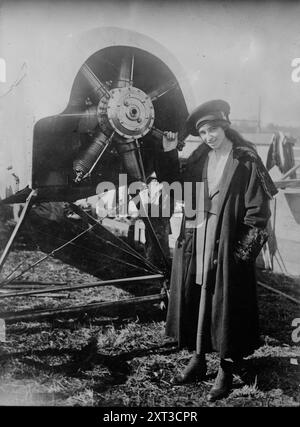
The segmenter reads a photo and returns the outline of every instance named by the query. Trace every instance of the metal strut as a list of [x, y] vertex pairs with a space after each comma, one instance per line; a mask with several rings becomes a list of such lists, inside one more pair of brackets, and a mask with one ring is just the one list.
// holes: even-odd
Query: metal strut
[[[62, 249], [66, 246], [71, 243], [82, 235], [89, 231], [91, 229], [89, 228], [88, 228], [64, 244], [50, 252], [51, 253], [47, 254], [39, 260], [32, 264], [31, 265], [16, 276], [8, 280], [5, 279], [4, 281], [0, 283], [0, 288], [7, 284], [8, 284], [17, 278], [20, 277], [26, 272], [51, 256], [52, 256], [58, 251]], [[90, 227], [93, 228], [93, 226]], [[7, 276], [8, 277], [11, 275]]]
[[160, 243], [152, 224], [147, 212], [146, 211], [144, 207], [142, 199], [138, 193], [139, 204], [143, 217], [143, 219], [148, 227], [149, 235], [150, 233], [151, 238], [163, 259], [165, 267], [165, 271], [169, 273], [169, 263]]
[[143, 303], [155, 303], [163, 301], [165, 298], [165, 294], [154, 294], [146, 296], [133, 298], [111, 302], [101, 302], [58, 309], [38, 310], [37, 309], [20, 311], [16, 312], [0, 313], [2, 319], [9, 323], [13, 323], [23, 321], [27, 321], [56, 318], [57, 316], [66, 317], [73, 317], [74, 315], [85, 314], [96, 315], [100, 312], [102, 313], [107, 312], [111, 313], [112, 310], [117, 310], [117, 312], [123, 308], [133, 306], [137, 306]]
[[83, 177], [83, 179], [84, 179], [91, 176], [91, 174], [101, 158], [106, 151], [107, 149], [110, 145], [115, 134], [115, 132], [112, 132], [111, 136], [108, 139], [105, 146], [93, 164], [90, 169]]
[[11, 292], [1, 295], [0, 294], [0, 299], [9, 298], [9, 297], [26, 296], [42, 294], [47, 294], [54, 291], [56, 292], [63, 291], [76, 291], [82, 289], [97, 287], [101, 287], [109, 285], [129, 284], [133, 284], [137, 282], [141, 282], [144, 284], [148, 281], [160, 280], [164, 278], [164, 276], [160, 274], [153, 275], [131, 277], [129, 278], [114, 279], [88, 283], [84, 284], [72, 285], [66, 285], [58, 286], [58, 285], [46, 287], [43, 289], [27, 290], [23, 291]]
[[[90, 231], [96, 226], [100, 224], [95, 220], [96, 222], [88, 228], [83, 231], [73, 238], [44, 256], [39, 260], [32, 264], [27, 268], [22, 271], [16, 276], [12, 277], [11, 279], [7, 280], [16, 270], [15, 268], [0, 284], [0, 288], [10, 283], [14, 280], [22, 276], [26, 272], [37, 265], [44, 261], [48, 258], [52, 256], [57, 252], [65, 247], [70, 244], [73, 244], [74, 241], [86, 233]], [[152, 266], [150, 271], [142, 267], [127, 262], [117, 258], [112, 257], [106, 254], [100, 252], [96, 252], [100, 255], [104, 257], [123, 264], [141, 270], [148, 272], [153, 272]], [[156, 269], [156, 273], [162, 273]]]
[[[142, 262], [151, 270], [157, 273], [161, 273], [160, 269], [154, 265], [148, 260], [141, 255], [128, 244], [121, 239], [117, 236], [112, 233], [98, 221], [96, 219], [86, 212], [79, 206], [71, 202], [70, 204], [75, 213], [82, 217], [82, 218], [87, 220], [89, 224], [92, 224], [98, 226], [99, 230], [104, 230], [112, 236], [119, 244], [117, 248], [122, 251], [129, 254]], [[110, 242], [106, 242], [109, 244], [116, 247], [115, 243]], [[102, 239], [98, 234], [97, 236]]]
[[[137, 269], [145, 271], [148, 273], [154, 271], [151, 269], [148, 269], [129, 263], [118, 258], [115, 258], [101, 252], [95, 249], [91, 249], [85, 246], [76, 244], [74, 242], [70, 241], [69, 242], [65, 244], [67, 245], [69, 243], [76, 247], [76, 248], [83, 249], [88, 252], [103, 256], [112, 260], [134, 268]], [[39, 229], [36, 230], [41, 234], [45, 235], [50, 236], [49, 234], [44, 232]], [[99, 269], [97, 269], [90, 273], [92, 274], [96, 273]], [[92, 228], [94, 227], [90, 227], [90, 228], [85, 231], [93, 231]], [[158, 274], [163, 274], [159, 271], [155, 271], [154, 272]], [[64, 240], [66, 239], [56, 238], [62, 241], [66, 241]], [[96, 233], [95, 236], [96, 237], [100, 239], [101, 239]], [[98, 224], [94, 224], [95, 227]], [[57, 250], [60, 248], [56, 249]], [[5, 284], [7, 283], [6, 281]]]
[[0, 272], [1, 272], [12, 245], [23, 222], [29, 210], [33, 203], [34, 199], [37, 195], [36, 190], [32, 190], [26, 200], [25, 205], [23, 209], [16, 225], [11, 235], [9, 240], [6, 245], [0, 259]]

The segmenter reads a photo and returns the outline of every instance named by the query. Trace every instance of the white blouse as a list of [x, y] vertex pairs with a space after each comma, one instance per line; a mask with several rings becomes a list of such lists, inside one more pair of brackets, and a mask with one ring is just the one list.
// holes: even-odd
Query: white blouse
[[232, 144], [229, 140], [225, 146], [218, 150], [211, 150], [208, 155], [207, 177], [209, 194], [211, 196], [213, 195], [221, 180], [227, 160], [232, 149]]

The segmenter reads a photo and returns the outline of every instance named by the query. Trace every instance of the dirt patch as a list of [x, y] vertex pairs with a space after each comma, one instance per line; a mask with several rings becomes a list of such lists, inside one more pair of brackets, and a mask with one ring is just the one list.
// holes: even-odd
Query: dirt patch
[[[214, 381], [218, 364], [217, 354], [208, 354], [208, 374], [205, 381], [181, 387], [172, 385], [171, 380], [188, 362], [190, 355], [186, 350], [178, 351], [175, 344], [164, 336], [165, 312], [158, 304], [136, 308], [113, 317], [97, 315], [91, 316], [79, 315], [68, 319], [56, 318], [49, 321], [20, 322], [6, 325], [6, 342], [0, 344], [0, 404], [26, 406], [83, 406], [172, 407], [225, 406], [300, 406], [299, 374], [300, 352], [299, 344], [292, 340], [293, 319], [300, 317], [299, 306], [283, 297], [258, 286], [262, 345], [248, 360], [250, 374], [245, 382], [236, 374], [234, 378], [234, 389], [227, 398], [213, 404], [208, 402], [206, 397]], [[73, 292], [62, 298], [38, 297], [22, 297], [0, 300], [0, 312], [34, 308], [64, 307], [98, 301], [118, 300], [132, 296], [129, 289], [111, 287], [95, 288]], [[24, 276], [28, 280], [54, 281], [68, 283], [79, 283], [96, 281], [97, 279], [53, 259], [48, 260]], [[298, 297], [297, 279], [274, 275], [268, 272], [259, 272], [259, 280]], [[10, 254], [5, 267], [4, 276], [21, 262], [28, 263], [35, 261], [44, 254], [28, 251], [15, 251]]]

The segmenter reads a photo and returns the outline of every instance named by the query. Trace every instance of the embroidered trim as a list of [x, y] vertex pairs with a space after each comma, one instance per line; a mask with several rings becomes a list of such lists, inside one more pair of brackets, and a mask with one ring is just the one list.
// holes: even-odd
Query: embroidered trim
[[238, 159], [245, 156], [256, 162], [257, 166], [257, 175], [267, 196], [271, 199], [278, 193], [278, 191], [272, 180], [261, 159], [258, 155], [255, 149], [253, 149], [249, 146], [235, 146], [235, 154]]
[[249, 229], [238, 241], [234, 253], [235, 257], [241, 260], [249, 262], [255, 261], [263, 246], [268, 239], [268, 234], [266, 230], [254, 227]]

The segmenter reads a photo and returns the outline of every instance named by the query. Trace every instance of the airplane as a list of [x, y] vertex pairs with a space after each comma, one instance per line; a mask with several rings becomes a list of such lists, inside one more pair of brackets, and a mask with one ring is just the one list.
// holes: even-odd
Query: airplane
[[[178, 83], [185, 75], [176, 58], [157, 42], [149, 37], [131, 30], [113, 27], [101, 27], [72, 35], [66, 42], [57, 39], [52, 43], [61, 45], [61, 52], [53, 51], [52, 58], [48, 55], [34, 63], [30, 60], [30, 75], [25, 64], [27, 76], [20, 84], [25, 86], [24, 98], [10, 99], [2, 111], [4, 137], [6, 141], [14, 141], [14, 147], [19, 147], [13, 154], [13, 170], [21, 189], [3, 200], [1, 204], [24, 204], [21, 214], [0, 259], [0, 269], [4, 265], [13, 243], [24, 222], [41, 250], [94, 274], [102, 279], [120, 279], [129, 278], [131, 282], [140, 277], [147, 280], [165, 279], [170, 274], [170, 264], [147, 214], [144, 218], [149, 235], [163, 263], [157, 267], [126, 242], [113, 234], [76, 204], [72, 204], [72, 211], [81, 217], [81, 221], [68, 217], [65, 212], [66, 204], [95, 195], [101, 181], [109, 182], [118, 186], [120, 173], [126, 174], [128, 183], [143, 182], [145, 186], [148, 178], [154, 173], [156, 177], [163, 174], [159, 160], [163, 131], [170, 129], [182, 133], [188, 112], [187, 102], [192, 96], [186, 82]], [[10, 274], [0, 285], [6, 285], [23, 274]], [[18, 126], [8, 119], [12, 108], [18, 116], [19, 110]], [[24, 139], [29, 141], [29, 160], [24, 152], [27, 148]], [[181, 136], [181, 146], [186, 135]]]
[[[24, 21], [24, 7], [16, 3], [4, 2], [2, 8], [2, 73], [1, 110], [1, 145], [5, 166], [11, 167], [17, 180], [14, 193], [2, 200], [1, 204], [24, 204], [22, 212], [0, 259], [0, 269], [3, 267], [13, 243], [25, 220], [31, 224], [31, 229], [46, 254], [54, 254], [64, 260], [96, 274], [106, 280], [111, 278], [110, 262], [114, 262], [116, 278], [157, 277], [164, 282], [170, 274], [170, 265], [151, 221], [146, 214], [144, 219], [150, 238], [162, 261], [158, 267], [123, 241], [107, 231], [100, 222], [82, 209], [75, 202], [97, 194], [98, 183], [111, 182], [118, 188], [120, 174], [126, 174], [129, 183], [142, 182], [146, 186], [151, 176], [162, 177], [164, 172], [160, 162], [161, 139], [165, 131], [179, 132], [179, 150], [185, 155], [185, 141], [188, 136], [185, 127], [186, 118], [196, 105], [192, 76], [185, 61], [187, 57], [199, 56], [199, 49], [191, 43], [184, 53], [181, 42], [176, 43], [176, 25], [183, 12], [183, 8], [174, 2], [166, 2], [161, 13], [154, 2], [128, 2], [99, 3], [87, 2], [89, 9], [74, 2], [72, 12], [68, 2], [51, 4], [34, 2], [27, 6], [30, 13]], [[67, 241], [73, 243], [82, 232], [84, 245], [90, 248], [89, 255], [83, 255], [81, 244], [64, 246]], [[78, 222], [65, 215], [65, 202], [82, 219]], [[197, 31], [208, 41], [209, 34], [204, 27], [213, 23], [209, 22]], [[205, 7], [188, 1], [190, 8], [200, 13]], [[179, 26], [178, 38], [181, 30], [186, 32], [190, 21], [182, 19], [184, 26]], [[56, 23], [47, 22], [47, 13], [58, 18]], [[167, 30], [171, 30], [172, 38], [170, 43]], [[12, 280], [13, 276], [4, 280], [2, 285]], [[51, 215], [64, 221], [53, 221]], [[48, 236], [45, 235], [45, 228], [49, 228]], [[96, 229], [97, 236], [90, 237]], [[98, 261], [101, 254], [101, 269]], [[122, 262], [117, 266], [116, 259]]]

